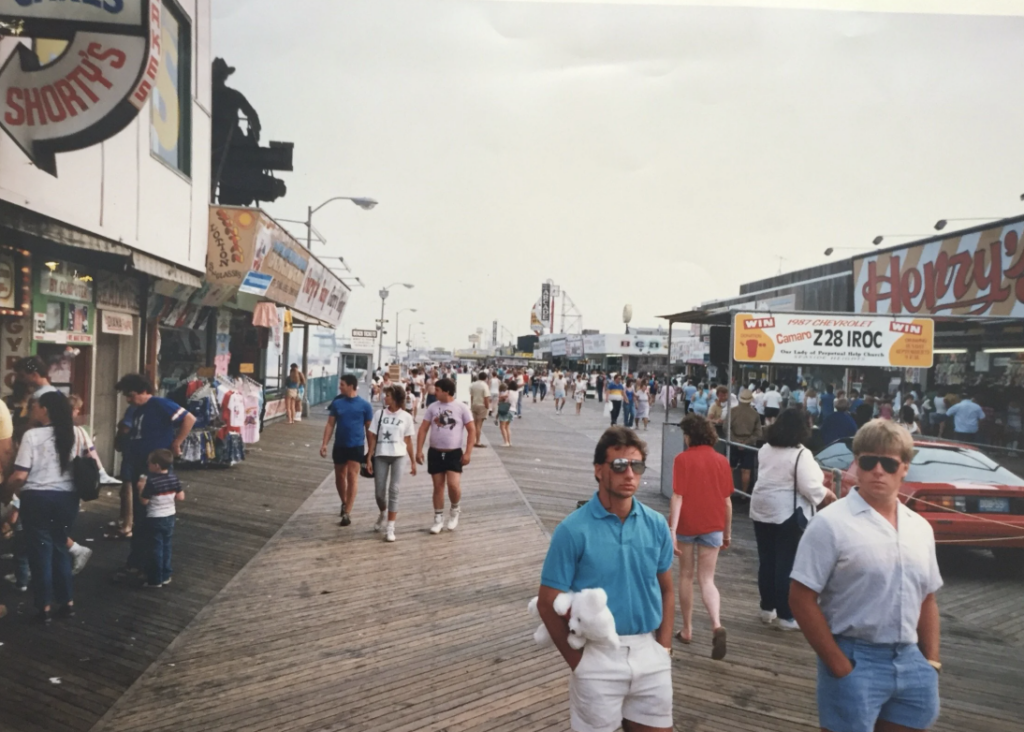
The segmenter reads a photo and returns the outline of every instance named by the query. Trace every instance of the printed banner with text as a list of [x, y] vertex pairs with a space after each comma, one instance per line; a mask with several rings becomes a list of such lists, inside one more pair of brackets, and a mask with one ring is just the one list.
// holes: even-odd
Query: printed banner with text
[[738, 313], [734, 317], [733, 340], [734, 361], [745, 362], [808, 365], [817, 364], [856, 367], [912, 367], [929, 368], [933, 365], [934, 325], [930, 318], [899, 318], [876, 316], [838, 316], [834, 314], [796, 313], [788, 314]]

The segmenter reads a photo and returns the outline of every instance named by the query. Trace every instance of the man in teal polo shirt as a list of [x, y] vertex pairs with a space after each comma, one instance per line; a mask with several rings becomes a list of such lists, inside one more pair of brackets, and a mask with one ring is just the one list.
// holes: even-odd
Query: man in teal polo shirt
[[[671, 641], [674, 617], [674, 598], [671, 571], [673, 556], [672, 538], [665, 517], [633, 498], [645, 468], [646, 445], [630, 428], [610, 427], [602, 436], [595, 449], [594, 468], [599, 490], [587, 504], [563, 520], [555, 530], [542, 571], [538, 610], [556, 646], [573, 672], [570, 681], [571, 727], [578, 732], [614, 732], [620, 725], [625, 732], [672, 731]], [[568, 645], [568, 619], [556, 614], [552, 604], [559, 593], [597, 587], [605, 589], [621, 643], [619, 650], [588, 643], [581, 652]]]

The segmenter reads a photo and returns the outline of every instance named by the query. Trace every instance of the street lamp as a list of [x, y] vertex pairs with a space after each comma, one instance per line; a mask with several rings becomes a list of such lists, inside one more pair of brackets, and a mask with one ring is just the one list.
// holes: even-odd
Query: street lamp
[[835, 251], [840, 250], [870, 251], [869, 249], [864, 247], [828, 247], [824, 252], [824, 256], [831, 256]]
[[365, 285], [359, 277], [354, 277], [350, 278], [339, 278], [342, 282], [346, 282], [351, 281], [355, 282], [357, 286], [365, 288]]
[[1004, 217], [973, 217], [971, 218], [964, 218], [942, 219], [936, 222], [934, 226], [935, 230], [940, 231], [944, 229], [950, 221], [956, 222], [963, 221], [993, 221]]
[[378, 203], [375, 199], [364, 197], [351, 197], [338, 196], [329, 199], [316, 207], [307, 207], [307, 218], [306, 222], [307, 230], [307, 249], [311, 249], [312, 235], [312, 215], [331, 202], [339, 200], [349, 200], [364, 210], [372, 210]]
[[407, 335], [407, 358], [411, 350], [411, 330], [414, 325], [422, 325], [426, 324], [422, 321], [417, 321], [419, 322], [409, 324]]
[[384, 314], [385, 302], [389, 294], [390, 288], [400, 285], [412, 290], [414, 284], [397, 282], [379, 290], [379, 295], [382, 301], [381, 312], [381, 316], [378, 322], [378, 329], [380, 336], [378, 347], [378, 366], [382, 360], [382, 355], [384, 328]]
[[886, 235], [877, 235], [872, 241], [873, 246], [879, 246], [886, 237], [895, 238], [922, 238], [928, 236], [927, 234], [915, 234], [911, 235], [901, 234], [890, 234]]
[[399, 333], [399, 317], [402, 312], [410, 312], [414, 313], [417, 312], [417, 308], [404, 308], [404, 309], [397, 311], [395, 315], [396, 319], [395, 331], [396, 349], [396, 358], [398, 358], [400, 342]]

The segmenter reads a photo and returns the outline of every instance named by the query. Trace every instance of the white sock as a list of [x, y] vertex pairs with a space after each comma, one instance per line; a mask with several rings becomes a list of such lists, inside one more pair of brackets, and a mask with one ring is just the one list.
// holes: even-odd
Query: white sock
[[76, 555], [82, 551], [83, 547], [75, 542], [73, 542], [71, 548], [70, 546], [68, 550], [70, 554]]
[[389, 520], [388, 522], [387, 520], [387, 527], [386, 525], [387, 530], [392, 531], [395, 529], [395, 523], [397, 523], [393, 520]]
[[457, 512], [460, 510], [460, 504], [456, 503], [452, 503], [454, 504], [451, 504], [451, 511], [452, 513]]

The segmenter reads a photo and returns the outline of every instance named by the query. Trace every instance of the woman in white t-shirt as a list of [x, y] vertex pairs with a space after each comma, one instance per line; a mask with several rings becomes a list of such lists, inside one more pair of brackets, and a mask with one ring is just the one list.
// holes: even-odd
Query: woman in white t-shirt
[[7, 488], [18, 494], [21, 502], [21, 517], [27, 541], [35, 605], [42, 623], [51, 623], [55, 604], [60, 606], [57, 614], [70, 618], [74, 613], [71, 558], [68, 552], [68, 536], [79, 509], [79, 499], [74, 486], [71, 466], [73, 458], [86, 452], [85, 446], [78, 446], [71, 408], [67, 398], [59, 391], [51, 391], [33, 400], [30, 413], [31, 423], [41, 425], [27, 431], [22, 439], [12, 474], [7, 480]]
[[576, 415], [579, 416], [583, 405], [586, 399], [587, 390], [589, 383], [585, 374], [580, 374], [576, 382], [574, 394], [574, 398], [576, 406]]
[[374, 478], [376, 502], [380, 513], [373, 530], [379, 532], [385, 528], [384, 542], [395, 542], [395, 524], [397, 517], [400, 479], [405, 466], [404, 461], [408, 455], [411, 475], [416, 475], [417, 471], [412, 441], [415, 431], [413, 416], [403, 409], [407, 396], [403, 387], [395, 385], [389, 388], [384, 395], [385, 406], [371, 420], [368, 437], [367, 470]]

